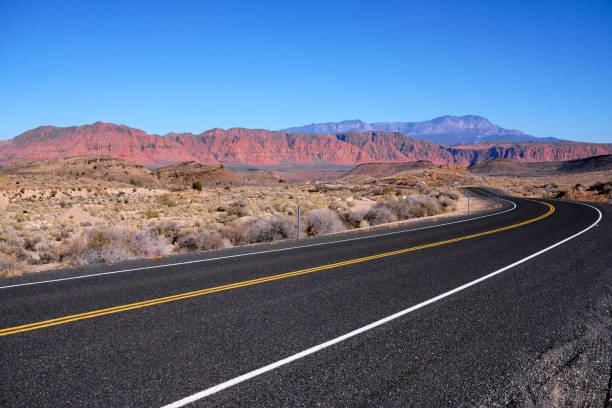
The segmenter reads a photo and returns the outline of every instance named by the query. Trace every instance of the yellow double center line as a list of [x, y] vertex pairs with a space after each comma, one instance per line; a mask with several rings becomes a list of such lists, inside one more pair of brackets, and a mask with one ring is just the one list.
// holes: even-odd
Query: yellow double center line
[[520, 223], [483, 232], [437, 242], [355, 259], [296, 271], [251, 280], [183, 293], [165, 297], [87, 312], [19, 326], [11, 327], [0, 330], [0, 336], [8, 335], [67, 323], [79, 320], [87, 319], [134, 309], [142, 308], [175, 301], [233, 289], [311, 273], [392, 256], [466, 240], [512, 229], [538, 221], [551, 215], [555, 210], [554, 206], [548, 203], [537, 201], [549, 208], [545, 214]]

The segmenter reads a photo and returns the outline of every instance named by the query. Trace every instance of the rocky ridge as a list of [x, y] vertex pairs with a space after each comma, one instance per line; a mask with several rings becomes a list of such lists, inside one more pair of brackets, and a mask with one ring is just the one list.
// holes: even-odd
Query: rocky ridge
[[454, 164], [465, 166], [478, 162], [496, 158], [505, 158], [523, 162], [572, 160], [598, 155], [612, 154], [612, 144], [597, 144], [573, 142], [523, 142], [519, 143], [503, 142], [490, 142], [449, 147], [426, 140], [417, 140], [398, 132], [354, 132], [331, 134], [294, 134], [286, 132], [239, 128], [209, 130], [199, 134], [185, 133], [171, 133], [164, 136], [149, 134], [141, 130], [109, 123], [97, 122], [91, 125], [64, 128], [45, 126], [28, 131], [10, 140], [0, 142], [0, 166], [19, 161], [77, 156], [96, 156], [103, 155], [121, 158], [152, 168], [188, 161], [210, 164], [225, 163], [247, 163], [255, 165], [278, 165], [284, 163], [320, 163], [349, 164], [428, 160], [435, 164]]

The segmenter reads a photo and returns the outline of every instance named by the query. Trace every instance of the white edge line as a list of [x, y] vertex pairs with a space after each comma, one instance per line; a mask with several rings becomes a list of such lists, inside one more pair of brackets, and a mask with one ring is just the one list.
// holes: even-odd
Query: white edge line
[[600, 210], [593, 206], [582, 203], [578, 203], [595, 209], [599, 215], [597, 220], [588, 227], [573, 235], [537, 252], [511, 264], [479, 278], [425, 301], [367, 325], [328, 341], [300, 352], [278, 361], [219, 384], [167, 405], [161, 408], [179, 408], [245, 381], [312, 354], [379, 326], [389, 322], [421, 308], [445, 298], [497, 275], [544, 253], [586, 232], [599, 223], [602, 218], [602, 214]]
[[[282, 248], [256, 252], [223, 256], [219, 257], [203, 259], [151, 266], [135, 268], [91, 274], [62, 278], [33, 282], [29, 282], [11, 285], [0, 286], [0, 290], [5, 289], [27, 286], [59, 282], [107, 275], [111, 275], [136, 271], [153, 269], [176, 266], [220, 260], [262, 254], [292, 250], [346, 242], [411, 232], [421, 230], [445, 226], [474, 220], [502, 214], [516, 209], [516, 203], [500, 198], [502, 200], [511, 203], [513, 207], [503, 211], [476, 217], [440, 224], [399, 231], [395, 231], [379, 234], [334, 241]], [[350, 233], [350, 229], [345, 232]]]

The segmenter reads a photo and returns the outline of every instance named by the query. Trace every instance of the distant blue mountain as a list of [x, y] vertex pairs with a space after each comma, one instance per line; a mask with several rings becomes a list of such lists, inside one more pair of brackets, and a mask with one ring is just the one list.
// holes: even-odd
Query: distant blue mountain
[[534, 142], [538, 141], [557, 142], [564, 140], [553, 138], [540, 138], [526, 134], [518, 130], [505, 129], [493, 124], [486, 118], [474, 115], [459, 116], [451, 116], [447, 115], [423, 122], [378, 122], [369, 124], [359, 120], [349, 120], [338, 122], [319, 123], [283, 129], [286, 133], [304, 133], [335, 134], [353, 131], [367, 132], [372, 131], [399, 132], [419, 140], [428, 140], [445, 145], [470, 144], [496, 140], [512, 142]]

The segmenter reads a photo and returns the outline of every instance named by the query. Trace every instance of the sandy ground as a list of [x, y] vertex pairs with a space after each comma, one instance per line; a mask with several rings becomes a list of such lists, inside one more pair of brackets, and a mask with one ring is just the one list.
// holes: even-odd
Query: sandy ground
[[92, 216], [90, 213], [78, 206], [74, 206], [66, 210], [64, 213], [57, 217], [57, 221], [66, 221], [71, 220], [78, 223], [85, 222], [91, 222], [91, 223], [102, 220], [101, 218]]
[[4, 210], [8, 204], [9, 203], [9, 199], [5, 193], [0, 192], [0, 210]]

